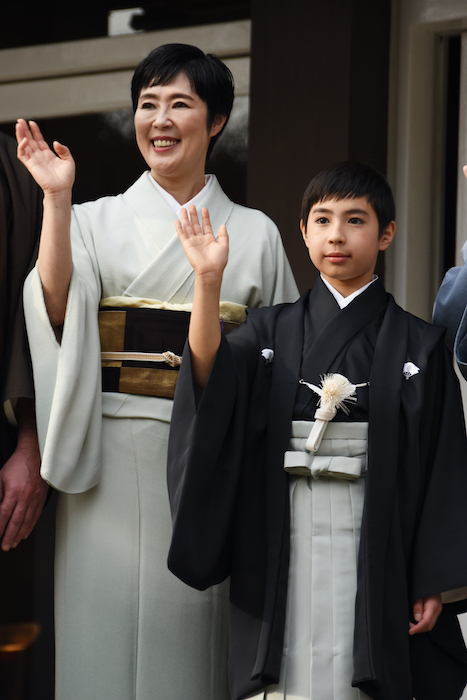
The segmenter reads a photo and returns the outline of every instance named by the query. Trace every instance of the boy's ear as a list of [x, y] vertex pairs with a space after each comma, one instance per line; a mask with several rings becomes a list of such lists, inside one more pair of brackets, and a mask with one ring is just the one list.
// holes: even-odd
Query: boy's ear
[[302, 219], [300, 221], [300, 228], [305, 245], [308, 247], [307, 235], [306, 228]]
[[379, 241], [379, 250], [382, 251], [386, 250], [392, 242], [395, 234], [396, 229], [396, 225], [394, 221], [391, 221], [388, 225], [384, 230], [382, 235]]

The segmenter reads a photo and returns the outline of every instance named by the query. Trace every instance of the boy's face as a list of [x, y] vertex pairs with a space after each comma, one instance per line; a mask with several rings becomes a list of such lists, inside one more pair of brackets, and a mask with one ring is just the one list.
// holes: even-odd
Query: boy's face
[[371, 281], [379, 251], [387, 248], [392, 241], [395, 231], [395, 223], [391, 222], [380, 237], [378, 218], [373, 208], [365, 197], [338, 200], [328, 200], [314, 205], [310, 211], [306, 225], [302, 220], [300, 225], [304, 241], [309, 251], [310, 259], [326, 280], [345, 297], [349, 295]]

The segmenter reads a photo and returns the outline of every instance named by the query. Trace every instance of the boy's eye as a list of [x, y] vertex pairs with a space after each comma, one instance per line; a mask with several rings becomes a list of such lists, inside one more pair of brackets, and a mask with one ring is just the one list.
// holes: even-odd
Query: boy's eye
[[349, 223], [352, 224], [362, 224], [364, 223], [363, 220], [357, 217], [353, 217], [349, 219]]
[[320, 224], [324, 224], [329, 223], [329, 220], [325, 217], [319, 217], [316, 221], [316, 223]]

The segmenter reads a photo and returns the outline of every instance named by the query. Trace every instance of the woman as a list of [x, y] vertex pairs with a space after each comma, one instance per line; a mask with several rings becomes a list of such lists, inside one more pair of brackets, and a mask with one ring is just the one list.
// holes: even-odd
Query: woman
[[[171, 699], [220, 700], [227, 697], [225, 670], [225, 590], [197, 594], [176, 580], [165, 568], [171, 528], [166, 488], [166, 451], [176, 371], [165, 359], [175, 365], [186, 331], [188, 305], [192, 299], [194, 276], [176, 236], [173, 222], [181, 205], [208, 206], [217, 227], [228, 222], [232, 251], [222, 295], [228, 322], [243, 305], [260, 306], [296, 298], [296, 289], [276, 227], [261, 213], [233, 204], [223, 192], [214, 176], [204, 176], [206, 155], [226, 124], [234, 98], [231, 72], [216, 58], [186, 45], [165, 45], [152, 52], [138, 67], [131, 82], [137, 144], [149, 168], [124, 194], [70, 207], [75, 164], [66, 146], [54, 142], [55, 155], [44, 142], [36, 123], [17, 122], [18, 156], [44, 190], [44, 220], [37, 268], [27, 281], [25, 294], [37, 392], [37, 409], [44, 478], [61, 491], [57, 531], [57, 700], [128, 700]], [[148, 363], [137, 363], [125, 352], [152, 353]], [[118, 355], [104, 355], [102, 392], [99, 329], [104, 350]]]

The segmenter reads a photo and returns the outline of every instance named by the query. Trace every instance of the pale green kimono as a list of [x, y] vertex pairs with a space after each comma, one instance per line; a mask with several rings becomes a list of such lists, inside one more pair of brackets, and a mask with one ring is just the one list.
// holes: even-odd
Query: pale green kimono
[[[166, 486], [166, 454], [172, 400], [100, 391], [100, 350], [96, 313], [102, 297], [139, 297], [184, 304], [192, 300], [194, 275], [175, 233], [173, 212], [144, 174], [124, 194], [73, 207], [72, 238], [74, 267], [60, 345], [48, 321], [38, 271], [34, 270], [25, 284], [25, 305], [36, 387], [38, 431], [43, 459], [42, 476], [60, 491], [56, 552], [56, 700], [226, 700], [226, 588], [219, 587], [200, 593], [186, 586], [168, 572], [166, 564], [171, 528]], [[208, 206], [214, 231], [224, 222], [230, 234], [230, 255], [220, 299], [254, 307], [297, 299], [297, 291], [276, 226], [262, 213], [232, 204], [215, 179], [200, 206]]]

